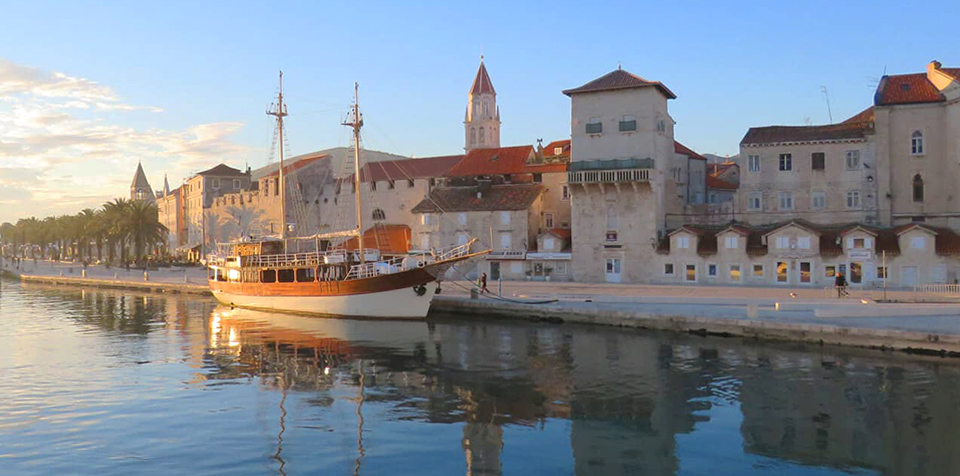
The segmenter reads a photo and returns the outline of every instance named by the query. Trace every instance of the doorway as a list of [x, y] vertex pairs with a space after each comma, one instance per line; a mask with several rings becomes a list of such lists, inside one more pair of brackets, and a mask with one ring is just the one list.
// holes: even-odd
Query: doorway
[[498, 281], [501, 276], [500, 271], [500, 267], [501, 263], [493, 260], [490, 264], [490, 281]]
[[606, 258], [606, 265], [605, 278], [606, 282], [615, 283], [621, 282], [621, 259], [617, 258]]

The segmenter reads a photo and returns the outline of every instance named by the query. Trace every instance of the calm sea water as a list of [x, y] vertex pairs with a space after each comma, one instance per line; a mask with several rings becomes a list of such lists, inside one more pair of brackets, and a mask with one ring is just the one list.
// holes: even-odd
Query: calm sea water
[[463, 321], [438, 316], [426, 322], [373, 322], [305, 318], [227, 309], [204, 298], [137, 294], [2, 283], [0, 301], [0, 475], [124, 474], [263, 474], [598, 475], [831, 474], [960, 475], [960, 363], [950, 360], [917, 360], [872, 352], [686, 336], [611, 328]]

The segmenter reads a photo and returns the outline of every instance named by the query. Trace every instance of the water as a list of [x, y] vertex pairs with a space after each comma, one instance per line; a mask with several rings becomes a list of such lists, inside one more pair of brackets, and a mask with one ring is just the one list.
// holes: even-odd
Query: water
[[304, 318], [226, 309], [205, 298], [138, 294], [3, 283], [0, 301], [0, 475], [307, 474], [494, 474], [659, 475], [756, 474], [831, 475], [836, 474], [945, 475], [960, 474], [960, 362], [863, 351], [666, 334], [613, 328], [464, 321], [438, 317], [426, 322], [370, 322]]

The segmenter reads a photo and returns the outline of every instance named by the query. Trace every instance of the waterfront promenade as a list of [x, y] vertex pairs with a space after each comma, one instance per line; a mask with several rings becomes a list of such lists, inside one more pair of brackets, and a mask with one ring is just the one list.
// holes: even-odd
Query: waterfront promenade
[[[912, 290], [889, 290], [885, 293], [887, 302], [876, 302], [884, 297], [884, 290], [851, 290], [851, 297], [837, 299], [831, 290], [820, 288], [796, 288], [646, 285], [511, 281], [502, 283], [502, 297], [485, 295], [473, 300], [469, 297], [470, 282], [444, 282], [442, 295], [433, 302], [436, 313], [483, 319], [497, 318], [623, 326], [696, 333], [894, 349], [946, 355], [960, 355], [960, 303], [942, 302], [909, 302], [917, 297]], [[4, 269], [22, 275], [26, 281], [186, 293], [206, 294], [205, 271], [198, 267], [163, 269], [149, 272], [146, 281], [142, 270], [89, 266], [81, 279], [82, 265], [26, 260], [17, 271], [6, 261]], [[498, 283], [491, 282], [488, 287], [496, 294]]]

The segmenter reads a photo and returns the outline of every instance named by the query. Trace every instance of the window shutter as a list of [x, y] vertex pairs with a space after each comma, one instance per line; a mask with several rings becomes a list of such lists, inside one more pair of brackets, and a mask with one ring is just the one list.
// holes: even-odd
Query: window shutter
[[853, 238], [847, 238], [847, 247], [848, 249], [852, 249], [854, 247]]
[[870, 249], [872, 248], [872, 239], [868, 237], [869, 238], [865, 238], [864, 245], [865, 248]]

